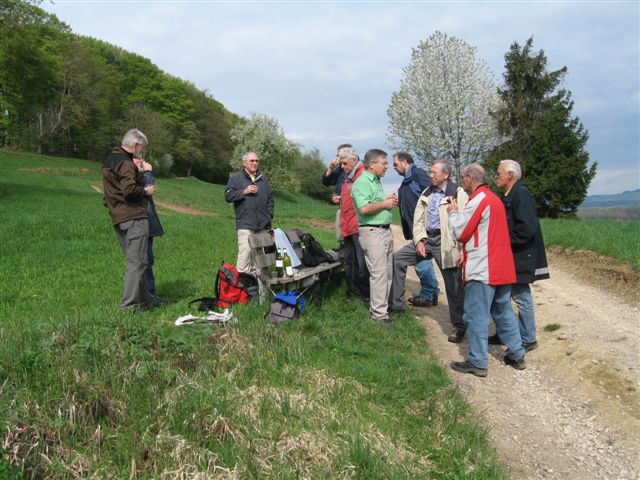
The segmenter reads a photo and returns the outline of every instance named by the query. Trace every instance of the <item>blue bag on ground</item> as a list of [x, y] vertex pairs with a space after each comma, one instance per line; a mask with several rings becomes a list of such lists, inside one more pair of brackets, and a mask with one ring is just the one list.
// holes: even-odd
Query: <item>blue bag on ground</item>
[[287, 291], [276, 294], [269, 310], [265, 316], [265, 319], [272, 324], [279, 325], [292, 320], [298, 317], [305, 306], [304, 297], [296, 291]]

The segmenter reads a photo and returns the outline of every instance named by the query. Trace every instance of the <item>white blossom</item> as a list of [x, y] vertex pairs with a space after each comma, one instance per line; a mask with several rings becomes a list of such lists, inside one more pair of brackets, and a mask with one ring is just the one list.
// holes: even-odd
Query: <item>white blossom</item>
[[458, 39], [437, 31], [426, 41], [413, 50], [411, 63], [403, 69], [404, 74], [399, 90], [393, 93], [388, 111], [390, 122], [387, 133], [388, 141], [391, 147], [413, 153], [417, 160], [430, 165], [434, 159], [444, 158], [452, 162], [453, 172], [458, 178], [462, 166], [482, 159], [485, 154], [497, 144], [499, 137], [495, 122], [490, 113], [496, 110], [500, 102], [497, 92], [497, 83], [485, 63], [475, 58], [475, 48]]

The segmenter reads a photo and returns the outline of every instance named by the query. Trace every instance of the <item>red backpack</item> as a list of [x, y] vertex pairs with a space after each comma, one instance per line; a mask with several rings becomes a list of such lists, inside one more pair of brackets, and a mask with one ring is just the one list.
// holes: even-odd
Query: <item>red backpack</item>
[[249, 296], [245, 286], [241, 283], [240, 274], [234, 265], [222, 262], [217, 275], [215, 287], [215, 294], [217, 299], [216, 306], [223, 308], [228, 308], [232, 304], [237, 303], [246, 304], [249, 300]]
[[189, 306], [197, 302], [201, 302], [198, 310], [205, 311], [217, 307], [224, 308], [228, 308], [235, 303], [246, 304], [252, 299], [258, 296], [258, 286], [257, 279], [251, 274], [238, 272], [235, 266], [223, 261], [221, 264], [217, 274], [214, 289], [215, 297], [204, 297], [193, 300], [189, 302]]

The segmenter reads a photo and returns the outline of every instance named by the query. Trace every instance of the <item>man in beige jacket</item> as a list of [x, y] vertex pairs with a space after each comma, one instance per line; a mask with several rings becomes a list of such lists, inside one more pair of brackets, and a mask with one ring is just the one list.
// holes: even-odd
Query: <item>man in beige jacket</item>
[[447, 340], [453, 343], [460, 343], [464, 338], [466, 331], [466, 325], [463, 319], [464, 291], [462, 284], [461, 261], [461, 249], [449, 231], [447, 207], [452, 197], [456, 199], [459, 210], [463, 210], [468, 200], [468, 195], [450, 179], [451, 173], [451, 164], [446, 160], [435, 160], [432, 165], [429, 172], [432, 185], [424, 191], [418, 200], [414, 214], [413, 235], [417, 254], [422, 257], [432, 255], [442, 274], [449, 308], [451, 322], [454, 328]]

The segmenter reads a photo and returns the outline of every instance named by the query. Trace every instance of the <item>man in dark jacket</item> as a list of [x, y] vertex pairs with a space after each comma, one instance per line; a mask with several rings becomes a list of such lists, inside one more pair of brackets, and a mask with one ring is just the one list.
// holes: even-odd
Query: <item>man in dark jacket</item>
[[424, 307], [436, 305], [439, 292], [437, 280], [431, 258], [418, 257], [413, 239], [414, 212], [421, 193], [431, 186], [431, 182], [426, 172], [415, 165], [412, 156], [405, 152], [397, 152], [393, 158], [394, 169], [403, 179], [398, 194], [400, 205], [400, 212], [404, 238], [410, 242], [393, 254], [393, 283], [390, 298], [390, 310], [395, 311], [400, 311], [404, 309], [405, 305], [404, 291], [407, 267], [413, 265], [420, 280], [421, 289], [419, 294], [409, 299], [409, 303], [419, 307]]
[[259, 156], [254, 152], [249, 152], [242, 156], [243, 169], [231, 175], [226, 186], [224, 197], [226, 201], [234, 204], [238, 242], [238, 257], [236, 265], [238, 272], [255, 273], [256, 269], [248, 240], [249, 235], [271, 228], [271, 223], [274, 213], [273, 191], [266, 177], [259, 172]]
[[[516, 283], [511, 286], [511, 296], [517, 305], [520, 331], [524, 349], [528, 351], [537, 348], [535, 315], [530, 286], [534, 281], [549, 278], [549, 272], [541, 229], [533, 198], [525, 185], [521, 183], [521, 168], [518, 163], [512, 160], [502, 160], [499, 165], [495, 178], [496, 186], [500, 189], [505, 191], [503, 200], [506, 210], [510, 239], [516, 270]], [[490, 344], [501, 344], [499, 337], [495, 334], [488, 339]]]
[[[152, 294], [156, 295], [155, 280], [153, 271], [153, 267], [155, 263], [155, 258], [153, 250], [153, 241], [155, 237], [159, 237], [164, 235], [164, 230], [159, 219], [153, 196], [148, 196], [147, 210], [149, 229], [147, 255], [147, 266], [145, 270], [145, 277], [148, 289]], [[149, 185], [155, 185], [155, 177], [152, 172], [152, 165], [139, 157], [134, 157], [134, 163], [142, 175], [143, 184], [145, 187]]]
[[149, 292], [144, 275], [147, 264], [147, 245], [149, 231], [147, 209], [147, 197], [154, 195], [155, 187], [151, 185], [145, 187], [137, 168], [133, 161], [133, 156], [140, 156], [148, 144], [146, 136], [137, 129], [132, 129], [125, 134], [120, 148], [115, 149], [103, 162], [102, 171], [104, 196], [103, 203], [108, 208], [117, 238], [125, 254], [126, 266], [123, 295], [120, 308], [133, 310], [153, 308], [161, 303], [159, 299]]

